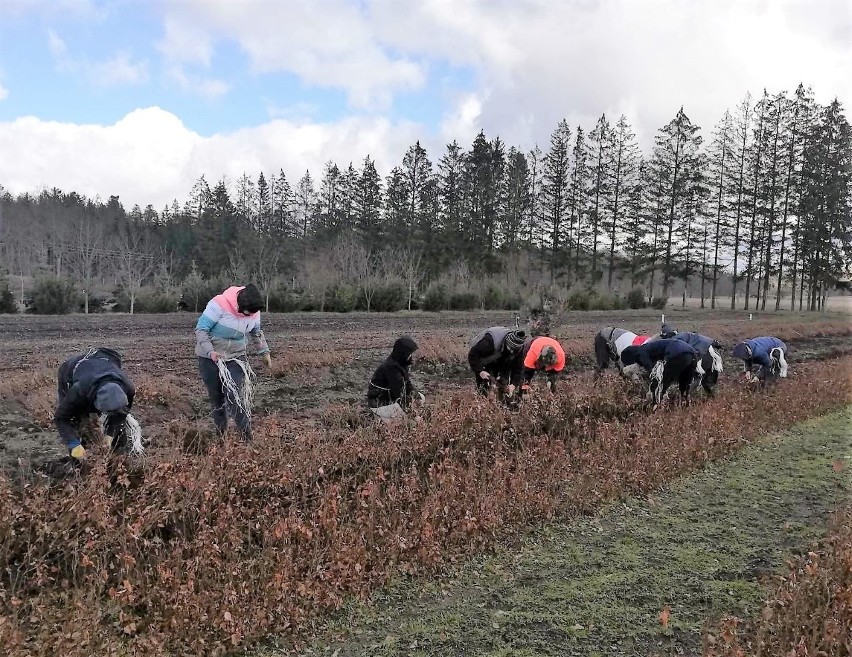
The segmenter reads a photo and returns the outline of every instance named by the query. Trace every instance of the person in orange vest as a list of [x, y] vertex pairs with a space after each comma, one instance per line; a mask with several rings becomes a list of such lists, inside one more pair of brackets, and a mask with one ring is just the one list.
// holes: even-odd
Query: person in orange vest
[[564, 350], [556, 339], [545, 336], [538, 336], [527, 339], [516, 361], [512, 376], [512, 384], [507, 391], [510, 395], [514, 390], [514, 386], [519, 385], [520, 396], [529, 390], [530, 384], [536, 372], [541, 371], [546, 372], [548, 389], [551, 393], [555, 393], [557, 374], [565, 369], [566, 359]]

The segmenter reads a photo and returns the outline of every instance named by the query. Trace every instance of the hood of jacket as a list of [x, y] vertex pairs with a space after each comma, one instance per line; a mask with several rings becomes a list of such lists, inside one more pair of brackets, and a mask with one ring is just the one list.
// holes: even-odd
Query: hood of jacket
[[397, 339], [394, 344], [390, 357], [390, 359], [403, 367], [408, 367], [410, 357], [418, 348], [416, 342], [409, 336], [404, 336]]
[[[223, 310], [236, 317], [250, 317], [242, 314], [239, 310], [239, 306], [237, 297], [239, 292], [243, 290], [245, 286], [233, 286], [228, 288], [221, 294], [213, 298]], [[254, 317], [259, 315], [259, 311], [249, 316]]]

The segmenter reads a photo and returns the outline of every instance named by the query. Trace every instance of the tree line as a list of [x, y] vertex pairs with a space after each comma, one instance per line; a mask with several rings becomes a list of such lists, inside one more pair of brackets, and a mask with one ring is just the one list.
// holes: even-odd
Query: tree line
[[48, 275], [80, 294], [84, 311], [97, 290], [112, 289], [123, 308], [133, 311], [144, 298], [146, 309], [182, 293], [184, 303], [197, 307], [197, 298], [228, 282], [256, 281], [274, 308], [366, 309], [426, 306], [437, 308], [470, 305], [516, 307], [531, 290], [564, 296], [594, 293], [600, 298], [665, 299], [676, 293], [700, 298], [701, 307], [823, 309], [830, 289], [848, 283], [852, 236], [852, 130], [838, 99], [822, 107], [801, 83], [795, 91], [746, 97], [722, 116], [706, 137], [682, 108], [657, 132], [651, 153], [642, 153], [627, 118], [602, 115], [590, 129], [558, 122], [546, 149], [521, 150], [481, 131], [467, 150], [454, 140], [434, 161], [418, 140], [383, 179], [369, 154], [356, 166], [327, 162], [318, 178], [309, 171], [293, 182], [281, 171], [210, 183], [201, 175], [182, 204], [177, 199], [159, 211], [134, 205], [128, 212], [115, 195], [105, 202], [53, 188], [14, 196], [0, 186], [0, 268], [21, 279]]

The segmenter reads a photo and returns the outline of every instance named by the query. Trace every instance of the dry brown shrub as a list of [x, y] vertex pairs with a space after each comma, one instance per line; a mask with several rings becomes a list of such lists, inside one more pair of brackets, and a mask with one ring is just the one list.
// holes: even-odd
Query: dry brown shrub
[[329, 412], [324, 425], [293, 424], [272, 416], [259, 420], [254, 444], [246, 446], [232, 441], [206, 446], [202, 454], [182, 452], [177, 432], [174, 447], [149, 457], [142, 472], [129, 472], [121, 461], [96, 460], [90, 476], [50, 486], [34, 483], [18, 489], [0, 478], [0, 646], [6, 655], [91, 655], [221, 654], [270, 634], [299, 634], [311, 616], [339, 605], [349, 595], [363, 595], [400, 573], [429, 572], [442, 564], [488, 547], [499, 537], [531, 523], [598, 508], [604, 501], [648, 490], [711, 459], [727, 455], [755, 436], [844, 404], [852, 397], [852, 359], [797, 365], [796, 376], [765, 393], [728, 385], [713, 399], [686, 409], [672, 406], [651, 416], [639, 412], [634, 393], [625, 382], [594, 388], [589, 376], [573, 377], [551, 398], [539, 387], [516, 413], [467, 392], [438, 396], [416, 424], [391, 427], [360, 421], [340, 409]]
[[275, 377], [280, 378], [298, 370], [346, 365], [355, 358], [354, 350], [344, 349], [299, 349], [285, 350], [274, 357], [272, 373]]
[[821, 657], [831, 655], [839, 657], [852, 655], [852, 507], [846, 506], [833, 515], [826, 538], [816, 543], [808, 554], [788, 563], [788, 573], [782, 577], [773, 595], [767, 600], [759, 617], [747, 620], [731, 617], [724, 618], [715, 626], [704, 632], [704, 657], [743, 657], [747, 655], [787, 655], [791, 657]]

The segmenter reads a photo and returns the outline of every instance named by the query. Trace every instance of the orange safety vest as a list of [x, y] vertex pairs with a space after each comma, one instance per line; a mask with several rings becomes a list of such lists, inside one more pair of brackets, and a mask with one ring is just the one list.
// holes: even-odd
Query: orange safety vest
[[560, 344], [553, 338], [543, 336], [534, 338], [524, 359], [524, 367], [531, 369], [537, 369], [537, 361], [542, 351], [545, 347], [550, 346], [556, 350], [557, 358], [557, 362], [553, 365], [545, 366], [545, 371], [554, 371], [558, 372], [563, 370], [566, 363], [566, 359], [564, 351]]

